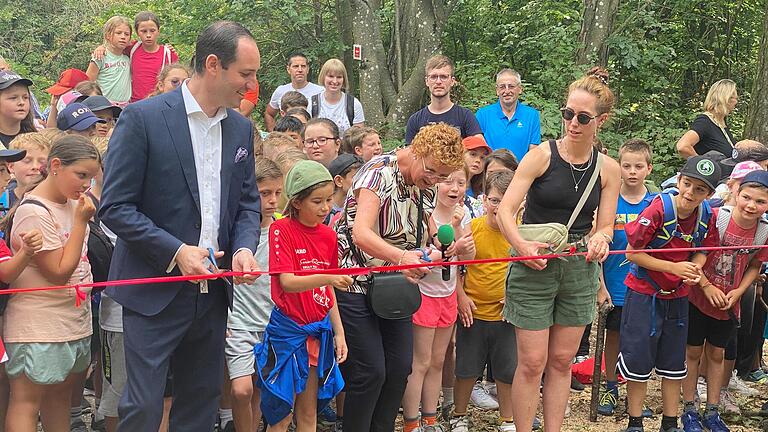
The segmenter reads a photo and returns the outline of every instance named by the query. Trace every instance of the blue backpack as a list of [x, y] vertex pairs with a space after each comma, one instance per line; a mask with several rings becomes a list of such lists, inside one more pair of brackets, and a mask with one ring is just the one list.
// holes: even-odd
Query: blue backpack
[[[695, 247], [700, 247], [709, 230], [709, 222], [713, 213], [712, 208], [706, 199], [697, 208], [697, 219], [695, 227], [691, 234], [686, 234], [680, 229], [673, 197], [677, 195], [678, 191], [670, 191], [659, 194], [663, 207], [664, 212], [663, 225], [657, 230], [656, 237], [649, 242], [646, 249], [661, 249], [676, 237], [690, 243]], [[650, 333], [651, 338], [657, 334], [656, 324], [656, 308], [655, 304], [656, 296], [660, 294], [664, 295], [673, 293], [676, 289], [671, 291], [665, 291], [649, 276], [644, 268], [632, 263], [629, 271], [638, 278], [647, 281], [656, 291], [652, 297], [653, 305], [651, 309], [650, 324], [651, 328]], [[684, 325], [680, 321], [677, 325]]]
[[696, 247], [700, 247], [708, 232], [709, 228], [709, 222], [713, 213], [711, 206], [707, 200], [703, 201], [698, 207], [697, 214], [696, 228], [692, 234], [685, 234], [680, 230], [677, 218], [677, 213], [673, 198], [678, 193], [672, 192], [668, 193], [662, 193], [658, 195], [662, 202], [664, 213], [664, 221], [662, 227], [657, 231], [657, 235], [647, 246], [648, 249], [661, 249], [675, 237], [679, 238], [691, 243]]
[[[677, 217], [677, 213], [673, 198], [676, 192], [668, 192], [657, 195], [662, 201], [664, 213], [663, 225], [657, 230], [656, 235], [647, 245], [646, 249], [660, 249], [667, 245], [672, 239], [676, 237], [688, 242], [692, 243], [694, 247], [700, 247], [703, 241], [706, 237], [709, 229], [709, 222], [713, 213], [712, 208], [706, 200], [701, 203], [697, 210], [697, 219], [694, 231], [690, 234], [686, 234], [680, 229]], [[649, 277], [644, 269], [636, 264], [632, 263], [630, 267], [630, 272], [638, 278], [648, 281], [657, 291], [657, 293], [666, 293]], [[656, 197], [648, 197], [647, 200], [651, 200]]]

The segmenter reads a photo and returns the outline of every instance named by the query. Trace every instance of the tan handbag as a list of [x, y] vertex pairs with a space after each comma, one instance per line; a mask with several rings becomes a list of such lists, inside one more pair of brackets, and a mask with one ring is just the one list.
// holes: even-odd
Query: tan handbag
[[[595, 168], [584, 191], [573, 212], [569, 220], [567, 225], [555, 222], [540, 224], [527, 224], [518, 226], [518, 231], [521, 237], [526, 240], [546, 243], [550, 245], [552, 249], [541, 249], [539, 253], [544, 254], [557, 253], [561, 253], [568, 248], [568, 232], [587, 200], [596, 183], [603, 161], [603, 154], [598, 151]], [[510, 249], [511, 255], [517, 255], [515, 249]]]

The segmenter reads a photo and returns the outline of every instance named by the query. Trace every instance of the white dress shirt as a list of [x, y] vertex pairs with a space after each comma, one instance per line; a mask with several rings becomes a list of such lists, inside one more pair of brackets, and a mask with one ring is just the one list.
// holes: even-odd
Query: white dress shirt
[[[215, 251], [219, 250], [218, 240], [221, 206], [221, 176], [222, 140], [221, 121], [228, 116], [225, 108], [221, 107], [213, 117], [208, 117], [188, 89], [187, 82], [183, 82], [181, 89], [187, 117], [194, 158], [201, 215], [201, 226], [198, 247], [206, 249], [211, 248]], [[170, 273], [176, 265], [176, 258], [181, 246], [174, 256], [167, 270]]]
[[201, 215], [201, 226], [198, 246], [205, 249], [211, 248], [218, 252], [218, 234], [220, 221], [222, 140], [221, 121], [227, 117], [227, 110], [221, 106], [213, 117], [208, 117], [190, 92], [185, 81], [182, 85], [182, 94], [187, 116], [194, 157], [199, 196]]

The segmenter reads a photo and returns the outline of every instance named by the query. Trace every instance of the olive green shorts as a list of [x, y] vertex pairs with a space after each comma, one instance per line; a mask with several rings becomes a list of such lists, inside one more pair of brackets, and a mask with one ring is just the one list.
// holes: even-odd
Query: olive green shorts
[[508, 270], [503, 317], [516, 327], [527, 330], [543, 330], [555, 324], [563, 326], [583, 326], [592, 322], [596, 311], [596, 296], [599, 286], [599, 265], [594, 262], [587, 262], [584, 256], [571, 256], [564, 259], [548, 259], [546, 268], [540, 271], [532, 269], [521, 262], [511, 262]]
[[6, 365], [7, 374], [13, 379], [23, 373], [33, 382], [37, 384], [46, 385], [62, 383], [70, 374], [84, 371], [89, 366], [91, 357], [90, 344], [91, 336], [81, 339], [67, 342], [45, 343], [7, 343], [6, 347], [9, 359]]

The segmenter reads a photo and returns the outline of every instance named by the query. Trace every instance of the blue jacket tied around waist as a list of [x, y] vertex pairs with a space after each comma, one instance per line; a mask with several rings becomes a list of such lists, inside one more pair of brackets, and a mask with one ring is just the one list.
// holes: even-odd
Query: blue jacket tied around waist
[[[258, 378], [257, 385], [261, 391], [261, 409], [268, 424], [273, 425], [281, 421], [292, 411], [295, 395], [304, 392], [309, 373], [309, 361], [306, 343], [308, 337], [314, 337], [320, 341], [317, 370], [319, 383], [318, 394], [318, 412], [325, 408], [328, 404], [344, 387], [344, 382], [335, 359], [332, 328], [329, 315], [320, 321], [301, 326], [276, 308], [272, 312], [263, 342], [255, 346], [254, 351]], [[262, 372], [270, 359], [270, 354], [274, 355], [274, 365], [265, 378]]]

